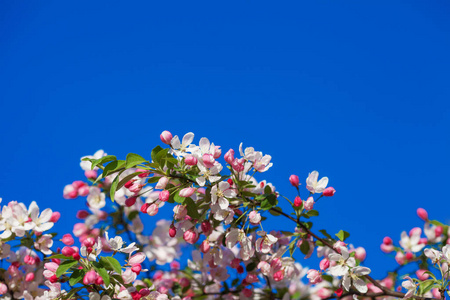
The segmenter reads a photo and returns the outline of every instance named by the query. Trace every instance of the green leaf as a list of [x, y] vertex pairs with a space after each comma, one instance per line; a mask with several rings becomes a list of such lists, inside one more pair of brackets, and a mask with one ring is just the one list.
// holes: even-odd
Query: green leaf
[[310, 217], [319, 216], [319, 212], [316, 210], [311, 210], [307, 212], [307, 215]]
[[84, 276], [84, 271], [78, 269], [74, 271], [70, 277], [69, 282], [70, 285], [73, 286], [79, 282]]
[[341, 230], [336, 234], [335, 235], [340, 239], [338, 240], [344, 241], [351, 235], [348, 232]]
[[112, 155], [108, 155], [103, 157], [102, 157], [93, 161], [92, 163], [91, 170], [93, 170], [96, 166], [101, 165], [102, 165], [108, 162], [117, 160], [116, 156]]
[[300, 246], [300, 249], [303, 254], [307, 255], [310, 249], [310, 247], [309, 242], [305, 241], [304, 240]]
[[119, 183], [119, 176], [116, 176], [113, 181], [110, 188], [110, 198], [112, 202], [114, 202], [114, 198], [118, 183]]
[[430, 280], [426, 280], [420, 283], [419, 292], [419, 294], [423, 295], [424, 294], [431, 290], [435, 285], [436, 281], [432, 279], [428, 279]]
[[134, 167], [142, 163], [147, 162], [147, 160], [140, 156], [140, 155], [132, 153], [129, 153], [126, 158], [126, 163], [125, 167], [128, 168], [126, 169]]
[[159, 153], [162, 149], [163, 151], [163, 148], [159, 146], [157, 146], [152, 150], [151, 155], [151, 157], [153, 161], [153, 162], [157, 162], [156, 157], [157, 153]]
[[101, 265], [105, 268], [109, 270], [114, 271], [118, 274], [121, 274], [121, 265], [115, 258], [107, 256], [105, 257], [101, 257], [100, 260]]
[[45, 258], [46, 260], [57, 259], [73, 259], [70, 257], [68, 257], [62, 254], [56, 254]]
[[183, 203], [183, 202], [185, 198], [180, 196], [179, 195], [179, 190], [174, 196], [174, 201], [178, 203]]
[[187, 214], [194, 219], [198, 220], [200, 217], [196, 203], [190, 198], [185, 198], [184, 203], [186, 206], [187, 210]]
[[59, 266], [56, 272], [56, 277], [60, 277], [62, 275], [73, 266], [74, 266], [79, 263], [75, 260], [68, 260], [63, 262], [59, 265]]
[[329, 235], [325, 229], [320, 230], [318, 231], [320, 232], [326, 237], [333, 240], [334, 239], [330, 236], [332, 235]]
[[105, 286], [109, 286], [110, 282], [110, 278], [108, 273], [106, 269], [102, 267], [101, 266], [99, 263], [94, 263], [94, 268], [97, 272], [102, 278], [104, 282]]
[[277, 205], [278, 203], [277, 197], [273, 194], [269, 194], [271, 195], [267, 195], [265, 199], [261, 202], [260, 206], [262, 210], [267, 210]]
[[[104, 178], [116, 172], [125, 167], [125, 163], [127, 163], [123, 160], [116, 160], [118, 161], [113, 161], [105, 166], [105, 167], [102, 174], [102, 178]], [[96, 180], [96, 181], [97, 182], [99, 179]]]
[[291, 257], [292, 257], [294, 252], [296, 248], [296, 246], [297, 238], [295, 238], [289, 245], [289, 252]]

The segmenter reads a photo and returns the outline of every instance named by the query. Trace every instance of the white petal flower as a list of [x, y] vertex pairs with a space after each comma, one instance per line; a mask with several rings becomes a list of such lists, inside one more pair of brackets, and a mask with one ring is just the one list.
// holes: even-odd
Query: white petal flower
[[328, 178], [326, 177], [321, 178], [318, 182], [319, 173], [316, 171], [312, 171], [314, 172], [311, 172], [306, 180], [307, 185], [307, 189], [312, 193], [322, 193], [325, 189], [328, 183]]

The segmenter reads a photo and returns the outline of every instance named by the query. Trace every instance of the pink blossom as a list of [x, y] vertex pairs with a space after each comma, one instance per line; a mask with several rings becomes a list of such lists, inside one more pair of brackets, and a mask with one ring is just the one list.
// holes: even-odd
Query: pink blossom
[[163, 143], [168, 145], [170, 144], [173, 137], [171, 133], [172, 132], [167, 131], [163, 131], [160, 135], [160, 138]]
[[195, 156], [191, 155], [187, 155], [185, 158], [184, 162], [188, 165], [190, 166], [194, 166], [197, 165], [198, 161], [198, 160]]
[[168, 201], [170, 196], [170, 192], [168, 190], [164, 190], [159, 193], [159, 200], [163, 202], [164, 202]]
[[235, 153], [233, 149], [230, 149], [224, 156], [225, 161], [229, 164], [231, 165], [233, 163], [234, 159], [234, 153]]
[[180, 197], [189, 197], [193, 195], [195, 193], [196, 189], [192, 187], [187, 187], [189, 188], [185, 188], [180, 191], [179, 194]]
[[304, 206], [305, 210], [309, 211], [313, 209], [315, 203], [313, 197], [309, 197], [304, 203]]
[[310, 283], [312, 284], [316, 284], [322, 282], [323, 278], [322, 280], [321, 273], [318, 271], [313, 269], [309, 269], [307, 273], [307, 278], [308, 278]]
[[188, 243], [191, 244], [195, 244], [199, 238], [199, 235], [196, 229], [190, 229], [186, 231], [185, 231], [183, 235], [183, 239]]
[[129, 264], [131, 265], [140, 264], [145, 260], [146, 256], [143, 252], [138, 252], [129, 258], [128, 263]]
[[420, 218], [424, 221], [428, 221], [428, 214], [426, 210], [422, 208], [418, 208], [417, 210], [417, 214], [419, 217]]
[[299, 185], [299, 177], [296, 175], [291, 175], [289, 178], [289, 180], [292, 186], [293, 185], [294, 187], [298, 187]]
[[330, 197], [334, 195], [335, 193], [335, 189], [333, 187], [330, 187], [326, 188], [323, 192], [323, 196]]

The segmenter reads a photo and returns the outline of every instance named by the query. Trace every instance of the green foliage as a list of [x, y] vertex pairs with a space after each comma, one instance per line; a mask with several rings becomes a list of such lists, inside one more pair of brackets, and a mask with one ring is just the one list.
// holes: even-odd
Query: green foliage
[[78, 264], [78, 261], [74, 260], [68, 260], [61, 263], [56, 271], [56, 277], [60, 277], [62, 275], [72, 267]]
[[341, 230], [336, 234], [335, 235], [340, 239], [338, 240], [344, 241], [351, 235], [348, 232]]

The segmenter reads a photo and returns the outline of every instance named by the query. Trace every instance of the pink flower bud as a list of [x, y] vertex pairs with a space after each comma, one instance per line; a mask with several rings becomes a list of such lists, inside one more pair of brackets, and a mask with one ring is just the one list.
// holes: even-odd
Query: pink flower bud
[[231, 149], [225, 154], [224, 158], [227, 163], [231, 165], [233, 163], [234, 159], [234, 151], [235, 150]]
[[435, 299], [440, 299], [441, 297], [441, 296], [440, 292], [438, 288], [434, 288], [433, 290], [432, 288], [432, 294]]
[[147, 214], [151, 216], [155, 216], [158, 213], [159, 209], [158, 205], [154, 204], [152, 204], [148, 207], [147, 212]]
[[33, 272], [32, 274], [31, 272], [27, 274], [26, 273], [25, 280], [26, 282], [30, 282], [34, 280], [35, 276]]
[[188, 165], [192, 166], [197, 165], [198, 161], [198, 160], [195, 156], [191, 155], [189, 155], [185, 157], [185, 164]]
[[276, 272], [275, 272], [273, 276], [273, 279], [278, 282], [279, 281], [283, 280], [284, 276], [284, 272], [281, 270]]
[[173, 236], [174, 238], [177, 232], [176, 228], [173, 226], [171, 226], [169, 230], [169, 236], [173, 238]]
[[149, 203], [144, 203], [141, 207], [141, 209], [140, 209], [142, 213], [147, 213], [147, 211], [150, 205]]
[[87, 285], [94, 284], [98, 276], [98, 274], [93, 270], [89, 270], [85, 275], [83, 279], [83, 284]]
[[82, 181], [78, 180], [76, 182], [75, 180], [72, 184], [72, 186], [76, 189], [77, 189], [81, 187], [86, 185], [86, 183]]
[[296, 196], [294, 200], [294, 207], [300, 207], [302, 203], [302, 201], [300, 197], [298, 196]]
[[138, 275], [139, 275], [140, 271], [142, 270], [142, 266], [140, 264], [136, 264], [132, 266], [131, 270]]
[[289, 180], [292, 186], [293, 185], [294, 187], [298, 187], [299, 185], [299, 177], [296, 175], [291, 175], [289, 178]]
[[437, 238], [438, 237], [442, 235], [443, 231], [443, 227], [441, 226], [436, 226], [435, 230], [435, 234]]
[[321, 270], [325, 270], [329, 268], [330, 264], [330, 262], [327, 258], [323, 258], [325, 259], [322, 259], [319, 265], [319, 266]]
[[428, 219], [428, 214], [426, 210], [422, 208], [418, 208], [417, 210], [417, 214], [423, 221], [427, 221]]
[[161, 141], [165, 144], [169, 145], [170, 144], [173, 137], [171, 133], [168, 131], [163, 131], [160, 136]]
[[84, 210], [79, 210], [76, 215], [77, 218], [79, 219], [83, 219], [87, 218], [90, 214], [88, 211]]
[[56, 223], [60, 218], [61, 214], [59, 212], [55, 211], [56, 212], [53, 212], [49, 221], [53, 223]]
[[99, 275], [95, 281], [95, 284], [98, 285], [102, 285], [104, 282], [102, 277], [100, 276]]
[[406, 261], [405, 256], [401, 251], [398, 251], [396, 254], [395, 259], [399, 265], [403, 265]]
[[136, 194], [137, 193], [139, 193], [142, 189], [144, 185], [136, 183], [133, 184], [133, 185], [129, 187], [129, 191]]
[[87, 247], [93, 247], [95, 244], [95, 239], [91, 237], [89, 237], [83, 241], [83, 245]]
[[412, 260], [414, 257], [413, 253], [409, 252], [407, 252], [405, 256], [406, 259], [408, 260]]
[[304, 205], [304, 209], [308, 211], [312, 210], [314, 206], [315, 203], [313, 197], [309, 197], [305, 202]]
[[37, 262], [36, 261], [31, 255], [26, 255], [24, 258], [24, 260], [25, 264], [32, 265], [33, 265]]
[[85, 173], [84, 172], [86, 178], [91, 179], [96, 179], [97, 177], [97, 171], [95, 170], [86, 170]]
[[208, 154], [204, 154], [202, 157], [203, 164], [207, 167], [205, 168], [212, 168], [214, 166], [215, 160], [213, 156], [214, 155]]
[[426, 273], [427, 271], [428, 270], [420, 269], [416, 271], [416, 275], [418, 278], [418, 279], [423, 281], [428, 279], [430, 277], [429, 274]]
[[239, 274], [243, 274], [244, 273], [244, 269], [243, 266], [239, 265], [236, 269], [238, 273]]
[[155, 189], [165, 189], [169, 181], [170, 180], [166, 177], [161, 177], [158, 181], [155, 187]]
[[316, 284], [322, 282], [323, 278], [322, 280], [321, 273], [318, 271], [313, 269], [309, 269], [307, 273], [308, 274], [307, 277], [308, 278], [310, 283], [312, 284]]
[[201, 227], [203, 234], [207, 235], [206, 236], [210, 235], [212, 231], [212, 227], [210, 221], [206, 220], [201, 223]]
[[388, 245], [392, 245], [393, 242], [391, 238], [387, 236], [383, 238], [383, 244]]
[[83, 197], [88, 195], [89, 193], [89, 186], [84, 186], [80, 187], [77, 191], [79, 195], [79, 196], [83, 196]]
[[331, 297], [332, 293], [332, 291], [330, 289], [326, 288], [320, 288], [317, 292], [317, 297], [318, 295], [320, 299], [327, 299]]
[[190, 244], [194, 244], [198, 241], [199, 237], [199, 235], [196, 229], [194, 228], [195, 229], [190, 229], [184, 232], [183, 237], [183, 238], [186, 242]]
[[74, 256], [72, 255], [76, 253], [76, 252], [73, 248], [69, 247], [63, 247], [62, 251], [61, 252], [64, 256], [69, 257]]
[[210, 246], [209, 241], [205, 240], [201, 243], [200, 248], [200, 249], [202, 253], [206, 253], [209, 252], [210, 248]]
[[252, 225], [256, 226], [260, 224], [261, 220], [261, 215], [256, 211], [251, 211], [249, 214], [249, 220]]
[[7, 285], [4, 283], [0, 283], [0, 295], [3, 295], [7, 293], [8, 289]]
[[62, 241], [65, 245], [70, 246], [74, 244], [74, 240], [71, 234], [67, 234], [63, 235]]
[[63, 197], [66, 199], [73, 199], [77, 198], [78, 194], [77, 189], [70, 184], [65, 186], [63, 192]]
[[220, 146], [215, 146], [215, 150], [213, 155], [214, 159], [218, 159], [221, 155], [222, 153], [222, 149], [221, 151]]
[[323, 192], [323, 196], [331, 197], [332, 196], [335, 194], [335, 189], [333, 187], [330, 187], [326, 188]]
[[366, 257], [366, 251], [363, 247], [359, 247], [357, 248], [356, 248], [354, 252], [355, 252], [355, 258], [359, 260], [360, 261], [364, 261]]
[[139, 264], [140, 264], [145, 260], [146, 256], [143, 252], [139, 252], [130, 257], [128, 264], [132, 265]]
[[191, 187], [187, 187], [189, 188], [185, 188], [180, 191], [179, 194], [180, 197], [189, 197], [193, 195], [195, 193], [196, 189]]
[[56, 273], [57, 268], [58, 270], [59, 265], [53, 262], [49, 262], [44, 264], [45, 269], [51, 271], [52, 273]]
[[78, 260], [82, 257], [78, 254], [80, 253], [75, 253], [72, 255], [73, 259]]
[[170, 192], [168, 190], [164, 190], [159, 193], [159, 200], [163, 202], [164, 202], [168, 201], [170, 196]]
[[[235, 269], [240, 265], [240, 259], [236, 258], [234, 258], [231, 262], [230, 266]], [[259, 264], [258, 267], [259, 269]]]
[[136, 180], [137, 179], [132, 179], [134, 180], [131, 180], [125, 183], [124, 186], [124, 187], [128, 189], [133, 185]]
[[248, 298], [252, 297], [253, 293], [252, 290], [248, 289], [249, 288], [244, 288], [242, 291], [243, 295]]
[[136, 203], [137, 197], [133, 196], [129, 198], [128, 197], [125, 201], [125, 204], [127, 207], [131, 207], [132, 206]]
[[232, 165], [231, 163], [233, 169], [238, 172], [242, 172], [243, 171], [245, 167], [244, 168], [245, 159], [241, 158], [243, 159], [235, 159], [232, 163]]

